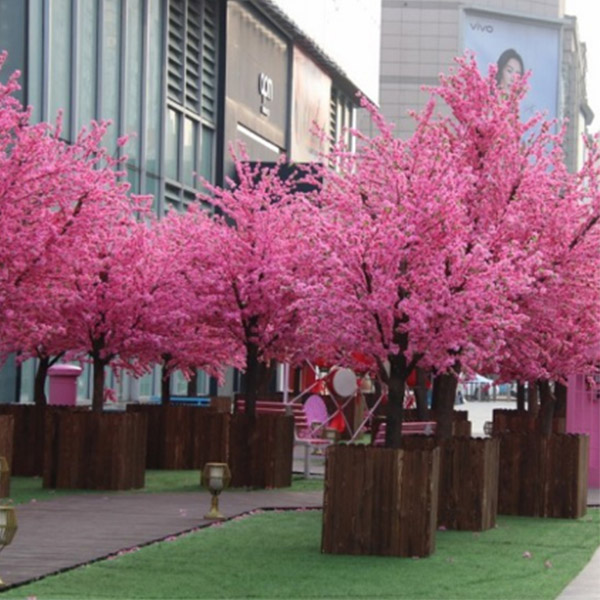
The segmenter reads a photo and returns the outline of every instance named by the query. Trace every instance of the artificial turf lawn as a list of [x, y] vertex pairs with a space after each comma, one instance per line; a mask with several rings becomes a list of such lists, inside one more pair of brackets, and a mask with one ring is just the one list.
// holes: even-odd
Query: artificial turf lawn
[[381, 557], [326, 555], [320, 553], [321, 511], [266, 512], [236, 519], [167, 541], [151, 545], [113, 560], [105, 560], [5, 592], [2, 597], [22, 599], [33, 596], [40, 600], [60, 598], [96, 599], [107, 598], [130, 599], [282, 598], [507, 599], [553, 599], [577, 575], [600, 544], [600, 511], [592, 508], [584, 518], [577, 520], [540, 519], [517, 517], [498, 517], [498, 528], [483, 533], [438, 531], [436, 542], [436, 552], [427, 559], [405, 559]]

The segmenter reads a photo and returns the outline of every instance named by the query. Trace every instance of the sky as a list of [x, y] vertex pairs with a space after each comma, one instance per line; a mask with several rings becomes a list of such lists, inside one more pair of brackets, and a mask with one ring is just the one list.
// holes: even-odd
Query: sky
[[588, 102], [595, 115], [591, 128], [592, 132], [600, 131], [600, 40], [598, 36], [598, 24], [600, 20], [600, 2], [596, 0], [566, 0], [565, 13], [577, 17], [580, 41], [585, 42], [587, 47], [587, 56], [588, 68], [586, 82]]

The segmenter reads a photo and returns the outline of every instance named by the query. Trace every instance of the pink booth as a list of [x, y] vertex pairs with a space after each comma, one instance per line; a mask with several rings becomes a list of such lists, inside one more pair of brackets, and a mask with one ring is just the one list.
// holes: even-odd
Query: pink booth
[[56, 364], [48, 369], [49, 385], [49, 404], [54, 405], [66, 405], [75, 406], [77, 397], [77, 380], [83, 369], [77, 365], [65, 364]]
[[590, 437], [589, 476], [589, 488], [600, 488], [600, 386], [595, 389], [586, 384], [585, 377], [580, 375], [569, 376], [568, 387], [566, 428], [568, 433], [575, 433], [586, 434]]

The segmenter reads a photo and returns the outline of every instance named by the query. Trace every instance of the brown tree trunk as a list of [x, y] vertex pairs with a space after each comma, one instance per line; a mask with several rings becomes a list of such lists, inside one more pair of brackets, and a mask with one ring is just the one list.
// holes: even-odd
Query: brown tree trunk
[[568, 390], [567, 386], [561, 383], [557, 382], [555, 385], [555, 395], [556, 399], [555, 416], [564, 418], [566, 417], [567, 403], [567, 394]]
[[533, 415], [537, 415], [539, 411], [538, 392], [535, 382], [528, 382], [528, 412]]
[[245, 401], [245, 411], [251, 419], [254, 419], [256, 414], [256, 401], [258, 396], [259, 374], [258, 345], [249, 341], [246, 345], [246, 368], [244, 389]]
[[521, 411], [525, 411], [526, 396], [526, 392], [524, 383], [519, 382], [517, 385], [517, 410]]
[[45, 392], [45, 384], [49, 367], [50, 367], [50, 357], [46, 356], [40, 358], [34, 381], [34, 395], [33, 397], [35, 406], [39, 407], [47, 405], [47, 400]]
[[556, 397], [551, 388], [549, 380], [538, 380], [537, 384], [540, 396], [540, 432], [543, 437], [548, 437], [552, 434], [553, 422], [556, 404]]
[[109, 361], [101, 358], [98, 354], [92, 355], [93, 361], [93, 384], [92, 407], [92, 412], [102, 412], [104, 403], [105, 377], [104, 370]]
[[[267, 396], [269, 393], [269, 387], [275, 368], [275, 363], [271, 362], [267, 364], [263, 362], [258, 362], [257, 389], [257, 397], [263, 396]], [[288, 382], [284, 382], [285, 385]]]
[[197, 369], [193, 369], [192, 375], [191, 376], [187, 383], [187, 397], [197, 397], [198, 393], [198, 374]]
[[390, 367], [390, 373], [388, 379], [388, 402], [386, 410], [386, 429], [385, 448], [400, 448], [402, 432], [403, 414], [403, 406], [406, 387], [406, 381], [408, 374], [407, 369], [406, 360], [403, 354], [388, 356]]
[[166, 353], [162, 355], [161, 380], [161, 405], [169, 405], [171, 401], [171, 377], [169, 369], [169, 362], [172, 358], [172, 354]]
[[[458, 376], [453, 374], [444, 373], [436, 376], [434, 380], [433, 391], [433, 405], [435, 406], [437, 425], [436, 429], [437, 435], [440, 439], [449, 439], [452, 437], [453, 423], [453, 413], [458, 383]], [[459, 366], [456, 373], [461, 371]]]
[[417, 380], [417, 384], [414, 389], [416, 401], [417, 415], [418, 420], [425, 421], [429, 419], [429, 409], [427, 403], [427, 386], [428, 372], [424, 369], [417, 367], [416, 370]]

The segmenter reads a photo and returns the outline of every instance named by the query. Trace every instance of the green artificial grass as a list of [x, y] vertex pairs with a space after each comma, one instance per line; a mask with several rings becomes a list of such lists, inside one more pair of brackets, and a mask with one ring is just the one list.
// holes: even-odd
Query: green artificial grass
[[[147, 470], [145, 477], [145, 487], [139, 490], [130, 490], [137, 493], [186, 492], [197, 492], [200, 484], [200, 472], [196, 470]], [[41, 501], [54, 499], [60, 496], [85, 493], [89, 494], [98, 493], [105, 495], [109, 493], [125, 493], [123, 492], [110, 492], [102, 491], [98, 492], [87, 490], [60, 490], [46, 489], [42, 487], [42, 477], [27, 477], [11, 476], [10, 501], [15, 504], [21, 504], [33, 501]], [[291, 488], [286, 488], [292, 491], [310, 491], [323, 489], [323, 479], [304, 479], [300, 476], [294, 474]]]
[[118, 598], [122, 600], [232, 598], [291, 598], [498, 599], [553, 599], [570, 582], [587, 562], [600, 542], [600, 511], [595, 509], [579, 520], [539, 519], [516, 517], [498, 517], [498, 528], [480, 533], [441, 531], [437, 533], [436, 552], [427, 559], [330, 555], [320, 554], [321, 511], [266, 512], [239, 518], [118, 556], [112, 560], [104, 560], [6, 592], [2, 596], [8, 599], [34, 597], [38, 600]]

